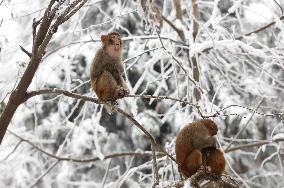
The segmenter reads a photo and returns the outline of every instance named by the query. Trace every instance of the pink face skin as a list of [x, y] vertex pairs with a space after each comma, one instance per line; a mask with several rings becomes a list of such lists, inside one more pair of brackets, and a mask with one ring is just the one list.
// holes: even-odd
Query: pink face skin
[[112, 35], [110, 40], [111, 40], [108, 45], [107, 48], [107, 52], [110, 56], [115, 57], [120, 57], [121, 55], [122, 48], [121, 47], [121, 41], [120, 36], [116, 35]]

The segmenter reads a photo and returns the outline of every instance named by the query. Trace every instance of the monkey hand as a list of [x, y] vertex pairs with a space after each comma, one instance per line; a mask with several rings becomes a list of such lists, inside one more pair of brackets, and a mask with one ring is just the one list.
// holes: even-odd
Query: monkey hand
[[117, 98], [119, 98], [117, 99], [122, 98], [129, 94], [129, 91], [126, 89], [122, 87], [118, 89], [117, 94]]
[[201, 166], [199, 169], [200, 170], [207, 174], [211, 173], [211, 167], [202, 165]]

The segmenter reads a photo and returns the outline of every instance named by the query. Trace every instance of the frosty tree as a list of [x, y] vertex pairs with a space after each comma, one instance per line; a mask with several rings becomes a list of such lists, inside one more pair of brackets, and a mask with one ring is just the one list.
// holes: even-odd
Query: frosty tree
[[[0, 4], [0, 64], [1, 68], [0, 81], [0, 138], [1, 142], [0, 187], [150, 187], [154, 185], [160, 187], [189, 186], [189, 180], [181, 181], [177, 169], [174, 150], [175, 136], [182, 126], [198, 118], [212, 118], [219, 126], [218, 138], [219, 144], [226, 155], [228, 175], [223, 177], [222, 182], [238, 182], [245, 187], [284, 187], [283, 150], [284, 133], [283, 122], [283, 96], [284, 91], [283, 34], [283, 2], [276, 0], [210, 0], [206, 1], [166, 0], [142, 0], [138, 1], [116, 0], [48, 0], [36, 2], [29, 0], [22, 1], [2, 0]], [[124, 73], [131, 93], [127, 98], [121, 99], [115, 113], [109, 115], [90, 89], [89, 80], [89, 67], [96, 50], [100, 47], [99, 36], [115, 30], [121, 33], [123, 42]], [[202, 174], [194, 180], [204, 184], [211, 177], [206, 177]]]

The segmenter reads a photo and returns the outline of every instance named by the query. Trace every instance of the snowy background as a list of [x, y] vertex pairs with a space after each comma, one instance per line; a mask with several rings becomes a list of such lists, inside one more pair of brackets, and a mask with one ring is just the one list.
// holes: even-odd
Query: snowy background
[[[100, 46], [99, 36], [115, 30], [121, 33], [123, 42], [123, 56], [126, 80], [131, 94], [140, 95], [119, 100], [119, 107], [133, 116], [157, 141], [164, 149], [174, 156], [174, 143], [176, 134], [185, 124], [203, 116], [212, 118], [219, 125], [218, 140], [222, 149], [226, 151], [227, 173], [236, 179], [245, 187], [284, 187], [284, 181], [284, 47], [284, 26], [283, 17], [284, 1], [277, 0], [197, 0], [198, 17], [193, 18], [190, 1], [180, 0], [181, 14], [177, 14], [176, 0], [156, 0], [154, 4], [149, 4], [149, 10], [144, 11], [140, 1], [116, 0], [90, 0], [69, 20], [60, 26], [47, 48], [46, 53], [28, 90], [38, 90], [46, 88], [58, 88], [88, 96], [94, 96], [89, 84], [89, 68], [96, 51]], [[0, 148], [0, 187], [40, 187], [45, 188], [68, 187], [151, 187], [154, 180], [152, 170], [151, 144], [145, 135], [126, 118], [120, 114], [109, 115], [101, 105], [64, 96], [51, 94], [33, 97], [19, 107], [10, 124]], [[32, 47], [32, 18], [39, 19], [43, 14], [49, 0], [36, 1], [32, 0], [0, 0], [0, 114], [4, 108], [11, 92], [19, 81], [29, 61], [29, 57], [21, 51], [19, 45], [30, 51]], [[167, 157], [158, 155], [160, 186], [166, 187], [178, 180], [177, 165]], [[145, 99], [144, 95], [166, 96], [186, 101], [193, 105], [186, 105], [174, 100], [162, 99]], [[196, 57], [200, 75], [198, 80], [193, 81], [192, 57]], [[129, 155], [121, 157], [106, 157], [112, 154], [120, 154], [124, 152], [140, 152], [144, 155]], [[192, 24], [194, 19], [199, 26], [196, 38], [192, 39]], [[198, 101], [193, 93], [195, 87], [202, 89], [201, 97]], [[247, 36], [246, 34], [255, 31], [272, 22], [275, 23], [265, 29]], [[155, 8], [170, 22], [158, 18]], [[182, 32], [185, 38], [178, 34], [177, 30]]]

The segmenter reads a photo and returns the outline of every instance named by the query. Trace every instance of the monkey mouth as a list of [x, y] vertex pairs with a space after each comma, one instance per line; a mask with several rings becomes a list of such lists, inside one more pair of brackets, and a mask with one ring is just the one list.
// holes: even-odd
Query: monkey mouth
[[121, 49], [120, 44], [116, 44], [115, 43], [114, 48], [116, 51], [120, 49], [120, 47]]

